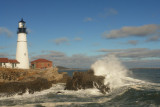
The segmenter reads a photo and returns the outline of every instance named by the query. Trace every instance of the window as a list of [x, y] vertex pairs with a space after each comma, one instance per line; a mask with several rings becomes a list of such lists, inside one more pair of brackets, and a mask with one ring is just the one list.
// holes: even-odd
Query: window
[[0, 67], [2, 67], [2, 63], [0, 63]]

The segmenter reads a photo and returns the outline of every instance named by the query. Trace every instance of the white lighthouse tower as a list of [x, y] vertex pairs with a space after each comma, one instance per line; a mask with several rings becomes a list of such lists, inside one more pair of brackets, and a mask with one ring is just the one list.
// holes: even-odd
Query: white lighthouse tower
[[18, 65], [17, 63], [17, 68], [25, 69], [29, 69], [29, 60], [28, 56], [27, 41], [27, 33], [25, 23], [25, 21], [23, 21], [23, 17], [19, 23], [18, 31], [17, 32], [18, 36], [17, 45], [16, 55], [16, 59], [19, 63]]

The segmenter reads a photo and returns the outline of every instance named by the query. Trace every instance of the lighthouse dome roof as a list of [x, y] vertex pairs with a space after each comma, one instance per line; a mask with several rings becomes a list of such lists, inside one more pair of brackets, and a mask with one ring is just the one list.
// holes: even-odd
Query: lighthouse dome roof
[[19, 22], [26, 23], [23, 19], [23, 17], [20, 22], [19, 20]]

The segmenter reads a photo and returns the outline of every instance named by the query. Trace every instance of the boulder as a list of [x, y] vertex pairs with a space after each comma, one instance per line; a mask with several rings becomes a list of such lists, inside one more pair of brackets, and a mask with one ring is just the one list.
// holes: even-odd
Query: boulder
[[96, 88], [100, 90], [100, 92], [102, 92], [104, 94], [110, 90], [109, 85], [104, 85], [104, 81], [105, 77], [101, 76], [95, 76], [93, 70], [90, 70], [86, 72], [74, 72], [72, 77], [68, 78], [67, 80], [65, 89], [68, 90], [76, 90], [83, 89], [92, 88]]

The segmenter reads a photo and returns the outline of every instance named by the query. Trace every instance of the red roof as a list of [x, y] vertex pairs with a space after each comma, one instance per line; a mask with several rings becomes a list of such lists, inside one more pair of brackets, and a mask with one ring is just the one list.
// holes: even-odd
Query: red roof
[[13, 59], [9, 59], [9, 63], [19, 63], [17, 60]]
[[19, 63], [17, 60], [13, 59], [4, 58], [0, 58], [0, 63]]
[[3, 63], [8, 63], [8, 58], [0, 58], [0, 62]]
[[38, 59], [33, 61], [30, 63], [37, 62], [53, 62], [45, 59]]

